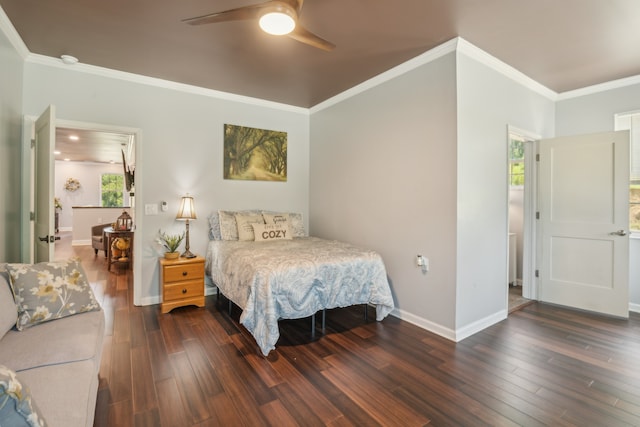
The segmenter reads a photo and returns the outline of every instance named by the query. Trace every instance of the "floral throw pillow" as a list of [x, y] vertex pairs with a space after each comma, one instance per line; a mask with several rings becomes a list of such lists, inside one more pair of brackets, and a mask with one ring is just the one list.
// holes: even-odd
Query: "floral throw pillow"
[[0, 424], [15, 427], [27, 426], [30, 427], [41, 427], [45, 426], [45, 422], [34, 403], [28, 390], [22, 385], [14, 372], [5, 366], [0, 365]]
[[92, 311], [101, 309], [92, 291], [79, 259], [74, 258], [66, 261], [52, 262], [46, 262], [35, 264], [7, 264], [18, 310], [17, 329], [21, 331], [28, 327], [44, 322], [84, 312]]

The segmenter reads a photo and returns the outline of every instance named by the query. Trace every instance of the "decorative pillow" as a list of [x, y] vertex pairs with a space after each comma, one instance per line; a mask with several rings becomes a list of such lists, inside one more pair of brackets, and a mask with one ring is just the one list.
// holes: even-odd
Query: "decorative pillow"
[[291, 240], [293, 236], [292, 237], [289, 227], [285, 224], [281, 223], [279, 224], [252, 224], [256, 241], [286, 240]]
[[274, 223], [267, 218], [273, 216], [286, 216], [293, 237], [303, 237], [307, 236], [304, 225], [303, 216], [301, 213], [283, 213], [277, 212], [263, 211], [262, 213], [266, 223]]
[[0, 339], [10, 330], [15, 326], [17, 317], [17, 310], [12, 289], [10, 285], [10, 279], [9, 274], [6, 270], [6, 263], [0, 263]]
[[235, 217], [237, 226], [238, 236], [238, 240], [243, 241], [254, 241], [254, 232], [252, 226], [254, 224], [264, 224], [264, 220], [262, 214], [236, 214]]
[[210, 240], [222, 240], [220, 222], [220, 218], [218, 213], [219, 212], [215, 211], [210, 214], [208, 218], [209, 222], [209, 236]]
[[260, 211], [256, 210], [246, 210], [236, 211], [220, 210], [218, 211], [221, 235], [221, 240], [239, 240], [238, 229], [235, 217], [236, 214], [260, 214]]
[[17, 374], [5, 366], [0, 365], [0, 420], [3, 426], [19, 427], [23, 426], [36, 427], [41, 427], [45, 426], [45, 422], [32, 399], [28, 389], [22, 385], [16, 376]]
[[221, 210], [218, 211], [220, 224], [221, 236], [221, 240], [238, 240], [237, 225], [236, 226], [235, 213], [237, 212], [231, 211], [225, 211]]
[[89, 311], [100, 310], [100, 306], [97, 302], [78, 258], [73, 258], [66, 261], [52, 262], [46, 262], [35, 264], [7, 264], [18, 310], [17, 329], [21, 331], [28, 327], [47, 321]]

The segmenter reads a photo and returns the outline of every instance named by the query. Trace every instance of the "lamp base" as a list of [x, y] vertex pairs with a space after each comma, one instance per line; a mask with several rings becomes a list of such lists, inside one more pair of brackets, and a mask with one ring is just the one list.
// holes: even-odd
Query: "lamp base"
[[191, 251], [187, 250], [185, 252], [181, 254], [181, 257], [186, 258], [194, 258], [198, 255], [193, 254]]

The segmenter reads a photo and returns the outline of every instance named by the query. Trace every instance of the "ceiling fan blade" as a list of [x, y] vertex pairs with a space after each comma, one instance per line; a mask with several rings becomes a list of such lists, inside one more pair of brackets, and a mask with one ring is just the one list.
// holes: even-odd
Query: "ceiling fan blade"
[[298, 41], [306, 44], [326, 51], [330, 51], [334, 49], [335, 45], [327, 41], [312, 33], [300, 25], [299, 21], [295, 28], [291, 33], [287, 34], [287, 36]]
[[262, 9], [269, 6], [273, 2], [269, 1], [267, 2], [238, 8], [191, 18], [184, 19], [181, 21], [191, 25], [199, 25], [222, 22], [258, 19], [260, 16]]

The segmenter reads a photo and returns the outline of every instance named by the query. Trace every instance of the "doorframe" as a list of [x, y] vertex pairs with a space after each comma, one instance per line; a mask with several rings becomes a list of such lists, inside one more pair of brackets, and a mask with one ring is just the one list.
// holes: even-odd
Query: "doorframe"
[[[21, 209], [22, 215], [21, 242], [33, 242], [34, 224], [30, 217], [30, 213], [34, 208], [35, 202], [33, 197], [34, 193], [35, 154], [31, 146], [35, 133], [35, 123], [38, 116], [25, 115], [23, 119], [22, 174], [22, 182], [21, 186], [22, 196]], [[142, 149], [142, 130], [138, 128], [56, 118], [55, 126], [83, 130], [89, 130], [130, 134], [135, 136], [135, 174], [141, 178], [142, 169], [140, 160]], [[141, 239], [134, 239], [133, 246], [133, 291], [134, 305], [141, 305], [142, 249]], [[137, 234], [142, 234], [142, 224], [143, 212], [141, 203], [134, 203], [133, 209]], [[22, 263], [32, 263], [34, 259], [34, 252], [32, 243], [22, 245], [21, 252]], [[139, 178], [135, 183], [135, 200], [140, 200], [143, 184]]]
[[[523, 206], [523, 217], [522, 293], [523, 297], [532, 300], [538, 300], [539, 291], [537, 278], [535, 274], [537, 262], [537, 224], [536, 220], [537, 202], [537, 171], [538, 163], [536, 159], [538, 152], [538, 141], [542, 138], [534, 133], [508, 124], [507, 129], [507, 154], [509, 147], [509, 134], [517, 134], [525, 139], [524, 171]], [[507, 181], [507, 198], [506, 205], [508, 219], [509, 217], [509, 185]], [[506, 293], [508, 302], [508, 278], [507, 280]], [[506, 238], [508, 243], [508, 220]], [[509, 165], [507, 163], [507, 173]]]

